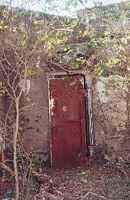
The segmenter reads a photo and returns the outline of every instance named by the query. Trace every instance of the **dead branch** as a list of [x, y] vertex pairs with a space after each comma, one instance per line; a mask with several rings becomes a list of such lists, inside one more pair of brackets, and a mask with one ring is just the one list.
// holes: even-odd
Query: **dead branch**
[[86, 198], [87, 198], [91, 195], [99, 198], [100, 199], [109, 200], [109, 199], [102, 195], [100, 195], [96, 193], [92, 192], [89, 192], [83, 196], [82, 199], [82, 200], [86, 200]]
[[15, 180], [16, 196], [16, 200], [20, 199], [19, 198], [19, 177], [18, 173], [17, 158], [17, 140], [19, 129], [19, 98], [16, 98], [15, 102], [16, 110], [16, 120], [15, 129], [13, 141], [13, 150], [14, 148], [13, 156], [14, 170], [15, 176]]
[[42, 195], [43, 195], [43, 198], [51, 200], [64, 200], [64, 197], [62, 196], [57, 196], [55, 195], [44, 191]]
[[14, 176], [14, 174], [13, 170], [4, 163], [2, 162], [0, 162], [0, 166], [9, 173], [10, 173], [11, 176]]
[[[62, 65], [60, 62], [60, 64], [53, 61], [48, 61], [48, 65], [49, 64], [53, 65], [64, 71], [69, 73], [73, 71], [68, 69], [71, 67], [67, 65]], [[67, 68], [66, 69], [66, 67], [67, 67]]]

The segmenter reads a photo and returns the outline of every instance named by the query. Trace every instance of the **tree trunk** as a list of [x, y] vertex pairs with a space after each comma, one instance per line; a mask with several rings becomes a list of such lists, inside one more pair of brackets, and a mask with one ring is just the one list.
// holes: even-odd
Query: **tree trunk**
[[16, 112], [16, 121], [14, 134], [13, 143], [13, 150], [14, 148], [13, 157], [14, 170], [15, 178], [15, 187], [16, 195], [15, 200], [18, 200], [19, 198], [19, 181], [18, 172], [17, 157], [17, 140], [19, 129], [19, 98], [16, 98], [15, 102]]

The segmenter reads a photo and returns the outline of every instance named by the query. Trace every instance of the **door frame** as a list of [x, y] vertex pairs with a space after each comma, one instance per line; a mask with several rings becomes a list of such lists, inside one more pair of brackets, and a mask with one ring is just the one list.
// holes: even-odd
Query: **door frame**
[[51, 141], [51, 124], [52, 126], [51, 118], [50, 101], [50, 80], [55, 79], [59, 79], [64, 76], [74, 76], [79, 75], [83, 76], [84, 80], [84, 89], [86, 90], [85, 101], [85, 110], [86, 128], [86, 139], [85, 137], [87, 147], [88, 147], [87, 155], [85, 155], [89, 157], [93, 156], [94, 152], [95, 143], [95, 137], [94, 124], [93, 113], [92, 96], [92, 83], [91, 79], [88, 79], [86, 75], [86, 72], [81, 70], [73, 70], [69, 72], [64, 71], [52, 72], [51, 72], [47, 74], [48, 86], [48, 100], [49, 106], [48, 110], [49, 116], [48, 115], [49, 121], [49, 130], [48, 134], [49, 144], [50, 160], [50, 164], [52, 168], [52, 145], [50, 141]]

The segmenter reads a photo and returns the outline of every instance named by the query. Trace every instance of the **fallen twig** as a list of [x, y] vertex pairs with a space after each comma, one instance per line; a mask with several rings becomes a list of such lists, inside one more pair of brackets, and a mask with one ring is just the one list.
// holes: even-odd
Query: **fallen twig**
[[87, 196], [92, 195], [105, 200], [109, 200], [109, 199], [101, 195], [97, 194], [93, 192], [89, 192], [83, 196], [82, 199], [83, 200], [87, 198], [85, 197], [89, 197]]

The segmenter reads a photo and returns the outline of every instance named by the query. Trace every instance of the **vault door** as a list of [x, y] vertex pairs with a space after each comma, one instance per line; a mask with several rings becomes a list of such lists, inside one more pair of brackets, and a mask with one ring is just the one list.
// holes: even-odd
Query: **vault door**
[[63, 76], [59, 78], [55, 79], [50, 79], [49, 85], [50, 93], [50, 109], [51, 131], [51, 163], [52, 167], [71, 167], [79, 165], [81, 158], [86, 150], [86, 129], [85, 110], [85, 106], [84, 83], [84, 77], [80, 75], [75, 75], [73, 76]]

